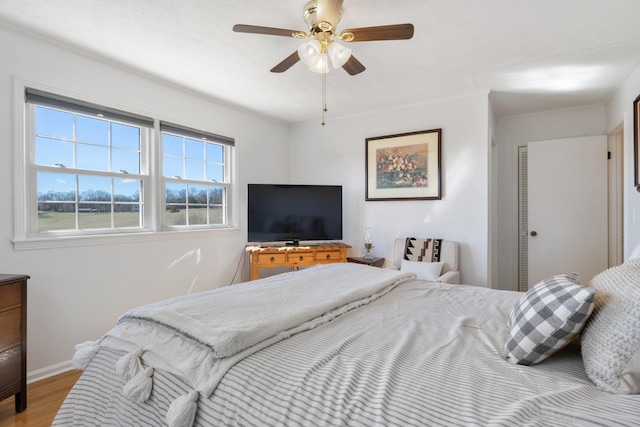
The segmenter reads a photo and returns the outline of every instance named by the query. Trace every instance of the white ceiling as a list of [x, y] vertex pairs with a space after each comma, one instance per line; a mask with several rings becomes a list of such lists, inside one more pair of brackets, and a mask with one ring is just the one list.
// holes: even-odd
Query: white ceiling
[[[343, 15], [338, 30], [379, 25], [413, 23], [416, 32], [411, 40], [350, 43], [354, 56], [368, 68], [365, 72], [352, 77], [340, 69], [331, 71], [327, 77], [327, 119], [359, 114], [491, 91], [495, 114], [499, 117], [606, 101], [640, 61], [640, 0], [344, 0]], [[104, 57], [108, 60], [290, 124], [321, 120], [321, 75], [310, 72], [301, 62], [282, 74], [269, 73], [271, 68], [296, 50], [301, 41], [292, 38], [231, 32], [236, 23], [291, 29], [307, 30], [301, 14], [306, 0], [3, 0], [0, 4], [0, 24]]]

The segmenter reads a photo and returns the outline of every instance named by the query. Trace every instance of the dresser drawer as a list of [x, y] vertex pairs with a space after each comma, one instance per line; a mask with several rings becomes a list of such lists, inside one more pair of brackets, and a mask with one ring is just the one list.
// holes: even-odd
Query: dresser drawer
[[274, 265], [282, 264], [286, 263], [286, 254], [282, 253], [277, 254], [258, 254], [258, 264], [263, 265], [276, 264]]
[[0, 351], [2, 351], [6, 348], [21, 343], [21, 330], [20, 326], [21, 318], [21, 311], [19, 307], [12, 309], [0, 312]]
[[293, 252], [288, 254], [287, 261], [288, 259], [288, 264], [292, 265], [301, 266], [306, 266], [315, 264], [315, 258], [313, 252]]
[[17, 345], [0, 352], [0, 395], [4, 394], [4, 392], [14, 388], [21, 383], [21, 346]]
[[0, 286], [0, 310], [9, 307], [13, 306], [17, 306], [21, 304], [21, 282], [16, 282], [6, 285]]
[[341, 251], [318, 251], [315, 255], [317, 263], [318, 262], [325, 262], [329, 261], [333, 262], [338, 261], [341, 259]]

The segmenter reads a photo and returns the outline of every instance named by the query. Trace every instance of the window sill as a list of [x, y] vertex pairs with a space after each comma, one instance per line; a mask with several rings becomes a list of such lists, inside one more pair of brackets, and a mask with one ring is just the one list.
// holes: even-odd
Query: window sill
[[13, 240], [14, 251], [34, 250], [86, 246], [93, 246], [111, 244], [123, 244], [172, 240], [192, 238], [205, 237], [211, 234], [222, 235], [230, 235], [239, 234], [240, 228], [229, 227], [227, 228], [183, 230], [167, 230], [155, 232], [143, 232], [110, 234], [83, 236], [72, 236], [39, 238], [17, 239]]

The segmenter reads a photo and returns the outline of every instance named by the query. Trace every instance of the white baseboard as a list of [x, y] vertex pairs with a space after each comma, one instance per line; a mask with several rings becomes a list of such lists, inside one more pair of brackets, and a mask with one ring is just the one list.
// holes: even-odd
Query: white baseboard
[[27, 383], [31, 383], [39, 381], [74, 369], [72, 365], [72, 361], [69, 360], [64, 362], [41, 369], [27, 373]]

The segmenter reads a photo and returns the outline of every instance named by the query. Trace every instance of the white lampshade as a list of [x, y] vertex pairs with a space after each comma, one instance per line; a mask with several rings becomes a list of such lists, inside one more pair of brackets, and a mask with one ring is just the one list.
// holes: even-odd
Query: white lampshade
[[[326, 73], [329, 71], [328, 64], [328, 57], [326, 52], [323, 53], [321, 45], [319, 41], [314, 39], [308, 42], [301, 44], [298, 49], [298, 54], [303, 63], [307, 65], [309, 70], [318, 73]], [[339, 55], [343, 52], [337, 49], [335, 54]], [[335, 66], [335, 60], [331, 59], [334, 67], [338, 68], [340, 66]], [[349, 55], [350, 57], [350, 50]]]
[[298, 54], [301, 60], [308, 66], [312, 66], [316, 64], [321, 56], [322, 56], [320, 43], [315, 39], [308, 42], [301, 44], [298, 49]]
[[332, 64], [334, 68], [339, 68], [343, 66], [347, 62], [351, 56], [352, 50], [341, 45], [333, 41], [328, 47], [328, 54], [331, 59]]
[[317, 73], [321, 73], [321, 74], [330, 72], [329, 71], [328, 62], [328, 58], [325, 52], [324, 54], [320, 54], [315, 64], [312, 64], [308, 65], [308, 69], [313, 72]]

